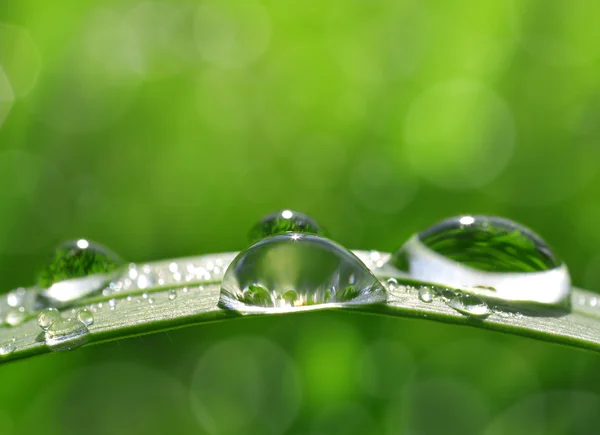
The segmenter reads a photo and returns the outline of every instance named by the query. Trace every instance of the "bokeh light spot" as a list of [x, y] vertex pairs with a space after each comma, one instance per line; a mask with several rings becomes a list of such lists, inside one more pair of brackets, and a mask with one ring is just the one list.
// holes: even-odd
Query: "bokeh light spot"
[[553, 65], [564, 65], [568, 66], [589, 64], [600, 57], [600, 28], [597, 24], [600, 20], [600, 6], [596, 0], [571, 0], [567, 8], [562, 0], [546, 0], [543, 4], [530, 0], [512, 0], [513, 12], [513, 24], [515, 33], [521, 44], [527, 51], [541, 60]]
[[17, 26], [5, 24], [0, 24], [0, 65], [4, 68], [5, 72], [8, 77], [16, 97], [22, 97], [28, 94], [32, 89], [36, 83], [42, 64], [40, 53], [36, 44], [27, 29]]
[[366, 392], [374, 397], [383, 398], [396, 398], [402, 395], [406, 386], [412, 381], [416, 371], [416, 366], [414, 357], [410, 350], [400, 343], [381, 339], [370, 344], [365, 350], [362, 356], [361, 363], [361, 374], [360, 379]]
[[515, 139], [515, 129], [511, 111], [506, 102], [487, 86], [476, 82], [464, 80], [455, 80], [436, 85], [428, 89], [415, 99], [410, 108], [405, 120], [404, 151], [407, 158], [414, 168], [421, 176], [439, 187], [458, 190], [480, 187], [494, 179], [504, 168], [512, 155]]
[[273, 342], [262, 338], [249, 336], [234, 338], [214, 345], [205, 352], [198, 361], [190, 386], [190, 398], [192, 408], [201, 426], [211, 434], [264, 433], [273, 434], [284, 433], [297, 415], [301, 394], [301, 386], [297, 369], [294, 362], [282, 348]]
[[8, 116], [13, 104], [14, 97], [14, 93], [11, 85], [0, 63], [0, 128]]
[[472, 386], [457, 379], [441, 379], [429, 379], [414, 383], [408, 386], [402, 401], [391, 405], [388, 410], [388, 429], [390, 434], [406, 433], [424, 435], [459, 435], [480, 433], [485, 427], [489, 417], [489, 400]]
[[484, 433], [484, 435], [500, 435], [521, 433], [531, 435], [559, 435], [563, 434], [580, 435], [594, 433], [600, 425], [600, 395], [590, 392], [571, 390], [561, 390], [541, 393], [527, 397], [510, 407], [496, 418]]
[[406, 168], [399, 164], [395, 164], [389, 159], [372, 154], [358, 160], [354, 166], [353, 173], [349, 179], [351, 191], [357, 203], [373, 213], [388, 214], [394, 214], [399, 212], [412, 201], [418, 191], [419, 181], [410, 168]]
[[198, 8], [196, 15], [195, 30], [195, 38], [198, 50], [203, 60], [224, 68], [241, 67], [251, 63], [264, 53], [268, 46], [271, 34], [271, 22], [266, 9], [261, 3], [254, 1], [245, 1], [241, 2], [230, 0], [224, 2], [211, 0], [201, 4]]

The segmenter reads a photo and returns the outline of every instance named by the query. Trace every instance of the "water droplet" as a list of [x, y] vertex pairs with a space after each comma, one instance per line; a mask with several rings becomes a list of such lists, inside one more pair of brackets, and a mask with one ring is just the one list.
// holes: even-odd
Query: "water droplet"
[[6, 314], [4, 319], [5, 323], [11, 326], [16, 326], [21, 324], [27, 319], [27, 315], [24, 310], [16, 309], [10, 309]]
[[151, 304], [153, 304], [155, 302], [155, 298], [153, 297], [149, 297], [148, 299], [148, 303]]
[[68, 242], [57, 248], [41, 272], [39, 278], [39, 286], [44, 289], [42, 295], [51, 303], [63, 303], [73, 301], [102, 290], [110, 280], [114, 274], [123, 263], [121, 259], [103, 246], [83, 239]]
[[394, 278], [389, 278], [387, 281], [388, 286], [392, 288], [394, 288], [398, 286], [398, 281]]
[[17, 289], [12, 291], [8, 293], [6, 297], [7, 301], [7, 304], [11, 307], [15, 307], [22, 306], [24, 302], [26, 294], [26, 290], [23, 288], [19, 288]]
[[117, 300], [113, 298], [114, 299], [110, 299], [108, 303], [109, 303], [109, 307], [111, 310], [115, 310], [117, 305]]
[[7, 343], [0, 346], [0, 357], [3, 357], [9, 355], [15, 351], [16, 350], [16, 346], [11, 342], [12, 343]]
[[177, 298], [177, 294], [176, 290], [172, 289], [173, 290], [169, 290], [168, 295], [168, 299], [171, 300], [171, 301], [176, 299]]
[[84, 309], [86, 308], [80, 310], [77, 314], [77, 320], [78, 320], [86, 326], [90, 326], [94, 321], [94, 317], [92, 312], [88, 309]]
[[466, 288], [473, 293], [506, 301], [518, 301], [535, 302], [568, 307], [571, 285], [567, 268], [556, 256], [548, 245], [537, 235], [530, 230], [512, 221], [498, 217], [482, 216], [462, 216], [447, 219], [412, 237], [391, 259], [390, 263], [398, 269], [408, 272], [412, 278], [442, 285]]
[[447, 301], [448, 306], [465, 315], [476, 317], [486, 317], [491, 314], [492, 311], [486, 302], [478, 296], [462, 292], [456, 292], [455, 296]]
[[59, 311], [55, 308], [48, 308], [41, 311], [38, 316], [38, 324], [43, 330], [47, 330], [55, 321], [61, 319], [61, 315]]
[[73, 349], [79, 347], [87, 342], [87, 337], [89, 332], [86, 325], [77, 319], [68, 318], [70, 319], [60, 319], [56, 321], [46, 330], [44, 335], [45, 343], [51, 351], [61, 351]]
[[219, 306], [230, 309], [248, 312], [290, 311], [296, 309], [304, 309], [308, 306], [326, 304], [368, 304], [386, 301], [385, 289], [359, 259], [343, 247], [327, 239], [310, 234], [287, 233], [264, 239], [239, 254], [232, 262], [224, 275]]
[[421, 301], [427, 303], [429, 303], [433, 301], [434, 297], [434, 292], [428, 287], [423, 287], [419, 289], [419, 291], [418, 296]]
[[250, 232], [249, 237], [252, 243], [256, 242], [266, 237], [289, 232], [300, 233], [305, 233], [322, 234], [322, 231], [317, 223], [310, 217], [302, 213], [289, 210], [284, 210], [270, 214], [264, 217], [254, 226]]

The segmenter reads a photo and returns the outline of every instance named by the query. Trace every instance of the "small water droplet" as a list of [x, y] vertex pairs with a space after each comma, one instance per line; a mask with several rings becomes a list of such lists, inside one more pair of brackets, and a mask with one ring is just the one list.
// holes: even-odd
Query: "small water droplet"
[[7, 299], [7, 304], [11, 307], [17, 307], [23, 305], [25, 298], [26, 294], [26, 290], [23, 288], [19, 288], [17, 289], [12, 291], [8, 293], [6, 297]]
[[434, 297], [434, 292], [428, 287], [423, 287], [419, 289], [419, 291], [418, 296], [421, 301], [427, 303], [429, 303], [433, 301]]
[[77, 316], [77, 320], [78, 320], [86, 326], [90, 326], [94, 321], [94, 317], [92, 312], [88, 309], [85, 309], [85, 308], [78, 311]]
[[413, 278], [438, 284], [471, 289], [479, 294], [506, 301], [526, 301], [568, 307], [570, 300], [570, 278], [567, 268], [556, 256], [548, 245], [537, 235], [530, 230], [512, 221], [498, 217], [482, 216], [462, 216], [445, 220], [414, 236], [397, 252], [392, 256], [390, 263], [398, 269], [408, 272]]
[[0, 346], [0, 357], [3, 357], [9, 355], [15, 351], [16, 350], [16, 346], [11, 342], [12, 343], [7, 343]]
[[115, 310], [117, 305], [117, 300], [113, 298], [109, 300], [109, 307], [111, 310]]
[[27, 316], [24, 310], [16, 309], [12, 309], [7, 312], [4, 319], [5, 323], [6, 323], [11, 326], [16, 326], [21, 324], [26, 320]]
[[155, 298], [153, 297], [149, 297], [148, 299], [148, 303], [151, 304], [153, 304], [155, 302]]
[[270, 214], [264, 217], [254, 226], [250, 232], [249, 237], [252, 243], [256, 242], [266, 237], [289, 232], [300, 233], [304, 233], [323, 234], [319, 226], [312, 218], [305, 214], [289, 210], [283, 210], [278, 212]]
[[67, 242], [56, 249], [39, 275], [39, 286], [44, 289], [43, 296], [52, 303], [61, 303], [70, 302], [100, 291], [104, 289], [123, 262], [120, 258], [103, 246], [83, 239]]
[[77, 319], [70, 318], [68, 319], [60, 319], [56, 321], [46, 330], [44, 335], [45, 343], [51, 351], [62, 351], [76, 348], [86, 343], [89, 332], [87, 326]]
[[386, 293], [383, 287], [361, 261], [349, 251], [330, 240], [311, 234], [286, 233], [262, 240], [239, 254], [230, 265], [223, 278], [219, 307], [248, 312], [288, 311], [301, 307], [324, 304], [366, 304], [386, 301]]
[[169, 290], [168, 295], [168, 299], [171, 300], [171, 301], [176, 299], [177, 298], [177, 294], [176, 290], [172, 289], [173, 290]]
[[387, 281], [388, 286], [392, 288], [396, 288], [398, 286], [398, 282], [397, 279], [393, 278], [389, 278]]
[[61, 318], [60, 312], [55, 308], [48, 308], [41, 311], [38, 316], [38, 324], [43, 330], [47, 330], [53, 323]]
[[456, 292], [455, 296], [447, 301], [448, 306], [465, 315], [482, 318], [490, 315], [492, 311], [486, 302], [478, 296], [460, 292]]
[[142, 298], [147, 299], [149, 295], [147, 295], [149, 294], [145, 292], [142, 294]]

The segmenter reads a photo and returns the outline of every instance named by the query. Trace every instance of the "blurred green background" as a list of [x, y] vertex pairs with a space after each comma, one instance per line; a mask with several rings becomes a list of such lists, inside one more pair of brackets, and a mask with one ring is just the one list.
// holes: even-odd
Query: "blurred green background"
[[[0, 9], [0, 258], [3, 290], [30, 284], [51, 248], [66, 239], [84, 237], [99, 241], [133, 262], [242, 249], [249, 229], [262, 215], [286, 207], [310, 214], [348, 248], [394, 251], [412, 234], [445, 217], [463, 213], [486, 213], [508, 217], [530, 226], [547, 239], [569, 266], [576, 285], [600, 291], [600, 25], [600, 6], [594, 1], [341, 0], [289, 2], [272, 0], [74, 1], [3, 0]], [[289, 434], [293, 435], [358, 434], [595, 434], [600, 426], [600, 355], [475, 329], [404, 319], [392, 319], [343, 313], [312, 313], [205, 325], [41, 357], [0, 367], [0, 434]]]

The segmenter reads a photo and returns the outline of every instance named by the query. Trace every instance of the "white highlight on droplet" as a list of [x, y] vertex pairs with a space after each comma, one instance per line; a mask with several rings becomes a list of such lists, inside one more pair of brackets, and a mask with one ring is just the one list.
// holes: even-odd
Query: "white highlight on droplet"
[[76, 242], [78, 248], [82, 249], [86, 249], [89, 247], [89, 243], [88, 241], [84, 239], [81, 239]]
[[460, 218], [459, 221], [461, 225], [470, 225], [474, 223], [475, 221], [474, 217], [470, 216], [464, 216]]

